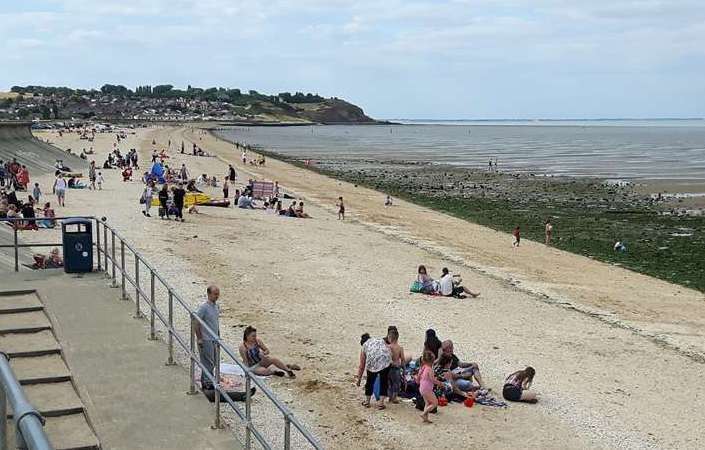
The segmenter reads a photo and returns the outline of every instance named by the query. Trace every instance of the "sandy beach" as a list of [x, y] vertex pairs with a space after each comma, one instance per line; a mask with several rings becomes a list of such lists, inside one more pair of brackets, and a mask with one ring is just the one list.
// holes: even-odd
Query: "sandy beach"
[[[132, 147], [139, 149], [142, 167], [148, 167], [153, 139], [161, 150], [171, 140], [170, 167], [186, 164], [192, 174], [208, 173], [221, 179], [232, 162], [243, 185], [250, 178], [277, 180], [285, 191], [304, 201], [311, 220], [287, 219], [259, 211], [201, 207], [199, 215], [187, 215], [185, 224], [143, 217], [138, 200], [143, 187], [139, 181], [123, 183], [117, 170], [102, 170], [106, 183], [103, 191], [69, 191], [66, 208], [55, 207], [57, 215], [86, 214], [107, 217], [197, 305], [202, 299], [203, 286], [210, 282], [220, 285], [222, 294], [221, 334], [236, 347], [246, 325], [254, 325], [274, 354], [304, 366], [297, 380], [273, 379], [271, 385], [329, 448], [702, 448], [705, 444], [702, 374], [705, 366], [705, 297], [702, 293], [523, 239], [520, 249], [512, 249], [510, 236], [403, 201], [385, 208], [383, 194], [270, 159], [264, 167], [243, 166], [233, 145], [191, 127], [139, 128], [119, 146], [123, 152]], [[405, 351], [419, 356], [426, 328], [435, 328], [442, 339], [452, 339], [460, 359], [478, 362], [487, 383], [499, 395], [505, 375], [531, 364], [538, 371], [534, 387], [542, 400], [536, 405], [513, 404], [505, 410], [479, 406], [470, 409], [458, 404], [442, 408], [433, 425], [423, 425], [411, 404], [392, 405], [384, 412], [361, 408], [362, 390], [354, 386], [361, 332], [383, 335], [390, 324], [398, 326]], [[483, 294], [477, 299], [436, 298], [407, 292], [419, 264], [426, 264], [435, 278], [445, 266], [464, 277], [465, 284]], [[114, 134], [98, 134], [94, 143], [79, 140], [77, 135], [40, 132], [37, 137], [76, 152], [93, 145], [98, 166], [113, 146]], [[177, 154], [182, 139], [188, 150], [193, 142], [216, 156], [209, 158]], [[343, 221], [336, 220], [335, 199], [343, 195], [349, 216]], [[49, 201], [53, 176], [32, 177], [41, 183]], [[212, 188], [212, 196], [221, 198], [220, 188]]]

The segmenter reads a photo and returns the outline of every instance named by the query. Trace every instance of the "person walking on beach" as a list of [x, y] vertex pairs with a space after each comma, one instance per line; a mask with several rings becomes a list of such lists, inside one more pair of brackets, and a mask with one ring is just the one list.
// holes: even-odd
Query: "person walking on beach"
[[35, 182], [34, 187], [32, 193], [32, 195], [34, 199], [38, 204], [40, 200], [42, 195], [42, 194], [39, 183]]
[[545, 225], [545, 243], [546, 245], [550, 245], [552, 241], [553, 227], [550, 218], [546, 220]]
[[514, 238], [513, 245], [514, 249], [515, 248], [519, 247], [520, 243], [520, 227], [518, 226], [513, 230], [512, 234]]
[[180, 177], [183, 182], [189, 181], [188, 180], [188, 176], [189, 174], [185, 164], [182, 164], [180, 171]]
[[184, 199], [186, 192], [183, 187], [182, 183], [180, 183], [173, 189], [173, 195], [174, 205], [176, 210], [175, 219], [184, 222], [183, 213]]
[[88, 170], [90, 186], [89, 184], [90, 189], [95, 190], [96, 188], [96, 172], [95, 161], [91, 161], [89, 165], [89, 172]]
[[371, 398], [373, 393], [375, 381], [379, 376], [380, 382], [380, 399], [377, 408], [381, 410], [386, 408], [385, 403], [388, 393], [388, 376], [392, 360], [391, 354], [390, 350], [383, 339], [379, 338], [371, 338], [369, 333], [364, 333], [361, 337], [360, 344], [362, 347], [360, 354], [356, 386], [360, 386], [363, 374], [366, 372], [366, 381], [364, 389], [365, 400], [361, 403], [364, 407], [370, 407]]
[[215, 342], [219, 337], [219, 307], [217, 303], [220, 293], [219, 288], [214, 285], [209, 285], [206, 290], [207, 296], [206, 301], [201, 304], [196, 312], [196, 316], [202, 320], [214, 334], [212, 334], [204, 329], [200, 321], [193, 319], [193, 327], [197, 340], [201, 364], [205, 367], [201, 374], [201, 387], [205, 390], [213, 390], [213, 383], [206, 373], [214, 375], [214, 370], [216, 351]]
[[58, 204], [63, 207], [65, 206], [65, 198], [66, 190], [68, 186], [67, 182], [62, 173], [59, 173], [56, 178], [53, 187], [53, 191], [56, 195]]
[[345, 216], [345, 208], [343, 200], [343, 198], [344, 197], [340, 196], [336, 205], [338, 208], [338, 219], [340, 220], [344, 220]]
[[229, 164], [228, 174], [228, 178], [232, 184], [233, 183], [234, 183], [236, 179], [236, 172], [232, 164]]
[[152, 181], [149, 181], [146, 186], [143, 193], [142, 198], [144, 202], [144, 208], [142, 212], [145, 217], [151, 217], [150, 212], [153, 196], [153, 192], [154, 186]]
[[433, 353], [425, 350], [421, 359], [422, 366], [417, 376], [417, 383], [419, 387], [419, 392], [423, 398], [425, 405], [423, 412], [421, 415], [424, 423], [433, 423], [428, 417], [430, 412], [437, 408], [438, 404], [438, 400], [433, 389], [435, 384], [436, 385], [444, 388], [444, 383], [440, 381], [434, 376], [434, 372], [432, 366], [435, 360]]
[[223, 189], [223, 194], [225, 199], [227, 199], [229, 196], [229, 185], [227, 177], [224, 181], [222, 191]]
[[101, 172], [98, 172], [97, 176], [97, 180], [98, 190], [102, 190], [102, 187], [104, 183], [104, 179]]

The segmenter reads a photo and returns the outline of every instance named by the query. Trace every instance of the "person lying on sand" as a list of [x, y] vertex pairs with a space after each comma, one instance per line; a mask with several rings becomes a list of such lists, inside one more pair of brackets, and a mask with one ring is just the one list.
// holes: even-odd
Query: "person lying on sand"
[[295, 378], [294, 370], [300, 370], [300, 366], [293, 364], [285, 364], [280, 360], [270, 355], [270, 351], [262, 341], [257, 336], [257, 331], [253, 326], [249, 326], [244, 330], [243, 337], [243, 342], [239, 347], [239, 352], [242, 359], [250, 368], [256, 374], [262, 376], [271, 376], [269, 375], [284, 376], [284, 372], [291, 378]]
[[538, 403], [537, 394], [529, 390], [535, 375], [535, 369], [529, 366], [522, 370], [513, 373], [506, 378], [503, 390], [503, 397], [508, 401], [532, 403]]

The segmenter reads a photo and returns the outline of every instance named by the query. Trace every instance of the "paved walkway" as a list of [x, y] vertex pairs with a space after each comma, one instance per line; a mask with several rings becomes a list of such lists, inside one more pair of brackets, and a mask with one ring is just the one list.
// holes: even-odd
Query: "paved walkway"
[[46, 272], [24, 272], [17, 274], [2, 273], [3, 290], [22, 289], [36, 289], [54, 325], [54, 330], [62, 346], [65, 357], [102, 448], [107, 449], [224, 449], [242, 448], [231, 430], [211, 430], [215, 410], [202, 395], [187, 396], [188, 372], [181, 366], [165, 366], [167, 348], [162, 341], [148, 341], [144, 323], [132, 318], [132, 302], [119, 301], [120, 290], [110, 288], [101, 273], [84, 276], [80, 280], [58, 271], [50, 275]]

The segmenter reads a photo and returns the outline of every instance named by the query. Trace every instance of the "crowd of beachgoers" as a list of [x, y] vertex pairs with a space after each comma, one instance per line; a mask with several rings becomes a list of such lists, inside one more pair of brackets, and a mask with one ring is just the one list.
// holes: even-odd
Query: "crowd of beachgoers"
[[[304, 203], [287, 193], [282, 193], [278, 183], [251, 179], [238, 184], [239, 177], [233, 165], [229, 164], [221, 178], [203, 173], [194, 176], [185, 162], [174, 168], [169, 163], [173, 153], [198, 157], [211, 157], [209, 153], [193, 142], [187, 154], [185, 143], [158, 143], [152, 140], [151, 161], [141, 169], [139, 155], [136, 147], [123, 152], [120, 148], [127, 135], [116, 131], [114, 142], [103, 163], [98, 167], [95, 160], [90, 160], [85, 182], [81, 171], [74, 171], [60, 160], [55, 162], [55, 178], [51, 189], [59, 206], [65, 206], [67, 189], [102, 190], [105, 182], [102, 170], [119, 170], [122, 182], [141, 182], [144, 187], [139, 199], [141, 215], [152, 217], [152, 206], [156, 207], [159, 218], [184, 222], [184, 209], [191, 214], [199, 214], [199, 207], [232, 207], [240, 209], [260, 210], [272, 214], [295, 218], [311, 218], [304, 210]], [[462, 362], [454, 355], [452, 341], [440, 341], [433, 330], [427, 330], [423, 352], [414, 360], [399, 344], [399, 334], [396, 327], [390, 325], [386, 338], [373, 338], [367, 333], [362, 336], [357, 383], [366, 376], [363, 406], [370, 406], [372, 396], [378, 397], [377, 408], [385, 408], [386, 399], [397, 404], [400, 398], [411, 398], [427, 422], [429, 414], [448, 401], [461, 401], [470, 406], [475, 402], [492, 406], [507, 406], [504, 402], [494, 398], [483, 382], [478, 363]], [[15, 161], [2, 163], [0, 205], [0, 217], [17, 218], [11, 225], [23, 231], [54, 227], [56, 214], [49, 201], [38, 207], [45, 195], [38, 182], [31, 186], [29, 170]], [[289, 365], [269, 355], [269, 350], [257, 336], [254, 327], [247, 327], [240, 350], [241, 356], [258, 376], [274, 375], [295, 377], [293, 370], [300, 370], [299, 365]], [[444, 267], [437, 281], [420, 265], [410, 291], [422, 294], [461, 298], [476, 297], [481, 294], [463, 286], [461, 278]], [[507, 378], [503, 393], [505, 400], [535, 402], [537, 396], [528, 389], [535, 375], [532, 367], [514, 373]], [[57, 248], [48, 255], [35, 255], [36, 268], [60, 267], [63, 263]], [[244, 165], [264, 166], [266, 162], [262, 156], [249, 157], [248, 148], [235, 145]], [[59, 130], [59, 134], [75, 132], [92, 144], [95, 137], [95, 129]], [[344, 197], [339, 197], [335, 205], [338, 219], [345, 220]], [[91, 147], [80, 152], [81, 159], [87, 159], [96, 152]], [[514, 246], [519, 245], [519, 229], [514, 232]], [[223, 198], [213, 198], [210, 194], [220, 189]], [[384, 206], [393, 206], [392, 197], [386, 196]], [[551, 231], [547, 224], [547, 243]], [[284, 201], [290, 201], [287, 207], [282, 206]]]

